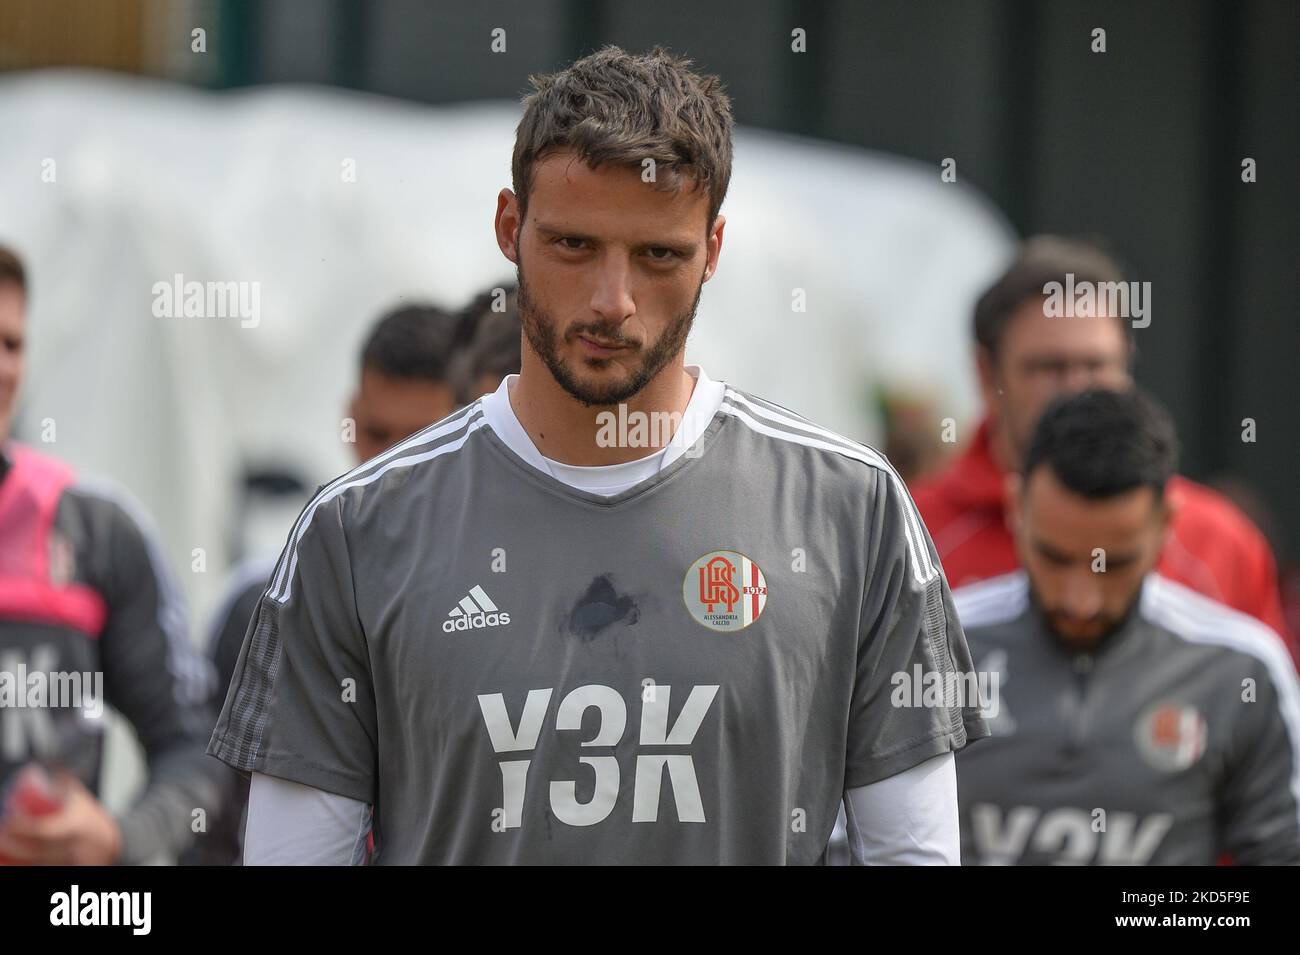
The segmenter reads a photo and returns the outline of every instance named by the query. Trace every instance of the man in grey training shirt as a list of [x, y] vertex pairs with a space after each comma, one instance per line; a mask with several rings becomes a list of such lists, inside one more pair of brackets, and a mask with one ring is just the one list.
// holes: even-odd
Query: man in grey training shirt
[[1238, 864], [1297, 864], [1300, 858], [1300, 690], [1288, 651], [1265, 624], [1154, 573], [1171, 517], [1165, 485], [1175, 468], [1175, 438], [1167, 416], [1140, 393], [1101, 390], [1058, 401], [1040, 418], [1026, 457], [1021, 488], [1009, 500], [1023, 570], [958, 589], [954, 595], [981, 676], [998, 689], [989, 715], [994, 737], [958, 757], [964, 861], [969, 863], [1213, 865], [1225, 852]]
[[245, 862], [363, 862], [371, 824], [379, 863], [810, 863], [822, 860], [841, 799], [848, 810], [851, 848], [857, 862], [945, 863], [959, 861], [954, 752], [987, 732], [974, 707], [893, 705], [890, 678], [899, 673], [965, 674], [972, 663], [933, 546], [900, 479], [881, 455], [684, 365], [684, 347], [702, 287], [718, 266], [731, 161], [731, 109], [718, 81], [659, 49], [640, 57], [609, 47], [535, 83], [516, 135], [512, 185], [499, 194], [494, 231], [504, 255], [518, 267], [523, 369], [485, 397], [322, 487], [297, 521], [248, 633], [209, 752], [252, 775]]

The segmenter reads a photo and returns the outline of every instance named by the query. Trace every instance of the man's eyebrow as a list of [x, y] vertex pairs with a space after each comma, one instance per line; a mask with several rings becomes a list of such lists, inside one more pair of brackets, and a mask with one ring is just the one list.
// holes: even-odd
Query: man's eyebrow
[[1109, 563], [1116, 564], [1124, 564], [1132, 562], [1138, 559], [1140, 555], [1139, 552], [1132, 552], [1124, 551], [1122, 552], [1107, 552], [1106, 558]]
[[1070, 555], [1060, 550], [1048, 542], [1038, 538], [1034, 538], [1033, 543], [1036, 549], [1047, 557], [1061, 561], [1069, 561], [1072, 559]]
[[535, 229], [540, 232], [550, 235], [577, 238], [590, 241], [594, 241], [595, 237], [572, 230], [550, 225], [539, 221], [535, 223]]
[[[661, 247], [671, 249], [683, 254], [691, 252], [695, 247], [694, 243], [682, 237], [665, 237], [646, 240], [637, 244], [638, 248], [652, 248]], [[597, 242], [601, 241], [598, 237], [538, 221], [534, 225], [536, 231], [548, 236], [557, 237], [574, 238], [589, 242]]]

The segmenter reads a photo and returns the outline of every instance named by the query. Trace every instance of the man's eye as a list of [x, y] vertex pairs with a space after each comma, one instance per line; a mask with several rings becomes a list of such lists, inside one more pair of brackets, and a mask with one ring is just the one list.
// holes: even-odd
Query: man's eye
[[647, 250], [651, 258], [657, 261], [667, 261], [676, 257], [677, 253], [673, 250], [665, 247], [653, 247]]
[[584, 240], [574, 237], [560, 237], [557, 241], [566, 249], [574, 251], [580, 250], [584, 244]]

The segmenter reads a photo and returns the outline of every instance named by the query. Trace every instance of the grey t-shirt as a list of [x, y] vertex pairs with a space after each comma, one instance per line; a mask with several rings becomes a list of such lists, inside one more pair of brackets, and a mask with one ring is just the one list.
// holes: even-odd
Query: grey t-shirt
[[611, 498], [576, 490], [525, 462], [488, 425], [483, 402], [508, 399], [503, 388], [323, 487], [301, 516], [253, 621], [209, 751], [237, 768], [277, 776], [374, 804], [380, 863], [604, 863], [813, 862], [822, 857], [844, 789], [884, 779], [987, 733], [976, 711], [955, 706], [899, 707], [891, 703], [891, 677], [916, 665], [937, 673], [970, 670], [970, 657], [933, 549], [902, 483], [879, 454], [729, 387], [709, 423], [658, 474]]
[[1146, 579], [1139, 602], [1123, 626], [1091, 653], [1070, 653], [1049, 633], [1032, 599], [1023, 571], [957, 589], [955, 597], [979, 672], [989, 684], [996, 705], [988, 712], [992, 738], [957, 757], [964, 862], [968, 864], [1112, 864], [1213, 865], [1225, 851], [1239, 864], [1300, 864], [1300, 685], [1284, 643], [1263, 624], [1153, 573]]

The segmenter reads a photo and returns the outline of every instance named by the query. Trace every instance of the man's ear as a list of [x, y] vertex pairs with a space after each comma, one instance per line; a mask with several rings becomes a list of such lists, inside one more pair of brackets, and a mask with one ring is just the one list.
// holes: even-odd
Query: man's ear
[[988, 348], [982, 345], [976, 345], [976, 357], [977, 375], [986, 412], [992, 412], [997, 406], [998, 385], [997, 380], [996, 358]]
[[706, 260], [705, 269], [702, 281], [707, 282], [716, 271], [721, 250], [726, 220], [724, 216], [718, 215], [708, 237], [706, 245]]
[[1161, 532], [1162, 541], [1166, 539], [1171, 532], [1176, 516], [1182, 505], [1181, 496], [1166, 485], [1161, 500], [1157, 519], [1162, 523]]
[[498, 195], [498, 203], [494, 219], [494, 229], [499, 248], [507, 259], [518, 266], [519, 263], [519, 235], [521, 223], [519, 202], [515, 194], [508, 188], [503, 188]]
[[1019, 529], [1021, 517], [1020, 513], [1022, 498], [1023, 479], [1021, 475], [1015, 472], [1007, 472], [1004, 477], [1003, 495], [1004, 511], [1006, 526], [1015, 534]]

